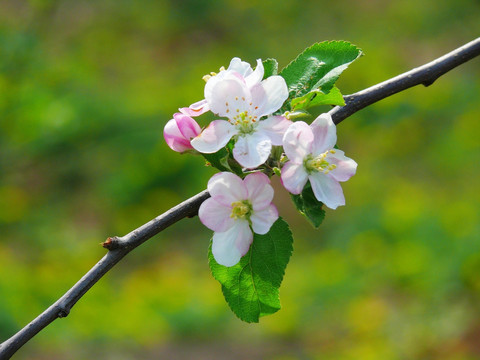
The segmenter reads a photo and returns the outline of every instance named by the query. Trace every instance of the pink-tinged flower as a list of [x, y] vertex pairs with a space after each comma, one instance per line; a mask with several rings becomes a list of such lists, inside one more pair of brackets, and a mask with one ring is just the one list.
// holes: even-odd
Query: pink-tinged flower
[[179, 152], [184, 152], [193, 149], [190, 143], [190, 139], [196, 137], [201, 131], [201, 129], [197, 122], [189, 116], [185, 115], [181, 113], [175, 113], [172, 119], [168, 121], [164, 128], [164, 137], [167, 144], [172, 150]]
[[216, 261], [220, 264], [226, 266], [232, 266], [238, 263], [241, 257], [246, 254], [253, 240], [253, 232], [259, 234], [266, 234], [278, 217], [278, 211], [272, 203], [274, 192], [268, 177], [262, 173], [253, 173], [246, 176], [244, 180], [234, 174], [226, 172], [214, 174], [208, 183], [208, 190], [211, 197], [202, 203], [199, 209], [199, 217], [202, 223], [214, 232], [212, 243], [212, 252]]
[[[229, 67], [225, 70], [223, 66], [218, 74], [212, 72], [210, 75], [206, 75], [202, 78], [206, 81], [210, 80], [213, 77], [222, 77], [225, 75], [225, 71], [235, 71], [245, 78], [252, 74], [253, 70], [249, 64], [236, 57], [231, 60]], [[192, 104], [188, 107], [180, 108], [179, 111], [184, 114], [192, 117], [201, 115], [206, 112], [210, 110], [209, 106], [206, 100], [204, 99]]]
[[[201, 134], [192, 140], [191, 144], [198, 151], [204, 153], [214, 153], [226, 145], [233, 136], [236, 140], [233, 151], [233, 155], [240, 165], [246, 168], [254, 168], [262, 164], [268, 159], [273, 145], [281, 145], [284, 132], [291, 125], [291, 121], [282, 116], [270, 116], [280, 108], [288, 96], [286, 81], [280, 76], [272, 76], [262, 81], [264, 73], [263, 64], [259, 58], [255, 71], [247, 70], [243, 62], [237, 62], [238, 71], [234, 70], [227, 70], [209, 79], [205, 87], [205, 98], [210, 110], [214, 113], [228, 118], [228, 120], [213, 120]], [[237, 68], [231, 64], [229, 68]]]
[[356, 173], [357, 163], [344, 155], [344, 151], [333, 149], [336, 142], [336, 128], [329, 114], [321, 114], [310, 126], [304, 122], [298, 121], [291, 125], [285, 133], [283, 140], [284, 151], [289, 160], [282, 169], [281, 175], [282, 183], [288, 191], [294, 194], [300, 194], [309, 179], [315, 197], [329, 208], [334, 209], [341, 205], [345, 205], [345, 199], [339, 182], [346, 181]]

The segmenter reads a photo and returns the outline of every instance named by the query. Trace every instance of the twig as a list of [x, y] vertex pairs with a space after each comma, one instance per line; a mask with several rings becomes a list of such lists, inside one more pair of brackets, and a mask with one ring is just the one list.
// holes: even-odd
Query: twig
[[[110, 251], [57, 301], [31, 322], [17, 333], [0, 345], [0, 360], [7, 360], [19, 349], [39, 332], [56, 319], [68, 316], [71, 309], [82, 296], [104, 275], [132, 250], [163, 230], [184, 218], [196, 216], [200, 204], [211, 195], [205, 190], [171, 209], [126, 235], [122, 237], [110, 237], [102, 245]], [[356, 112], [384, 98], [414, 86], [421, 84], [429, 86], [438, 78], [450, 70], [480, 55], [480, 38], [479, 38], [431, 62], [388, 80], [356, 93], [345, 96], [346, 105], [342, 107], [335, 107], [330, 112], [335, 123], [339, 123]]]
[[110, 251], [93, 267], [71, 288], [58, 300], [35, 319], [13, 336], [0, 345], [0, 360], [8, 359], [19, 349], [39, 332], [56, 319], [68, 316], [71, 309], [82, 296], [102, 277], [126, 255], [135, 248], [165, 229], [180, 220], [186, 217], [192, 217], [196, 215], [200, 204], [210, 196], [206, 190], [205, 190], [176, 206], [126, 235], [122, 237], [118, 237], [108, 238], [102, 245]]
[[424, 65], [358, 92], [344, 97], [346, 105], [342, 107], [338, 106], [329, 111], [336, 125], [358, 111], [378, 101], [414, 86], [419, 85], [429, 86], [435, 82], [435, 80], [452, 69], [480, 55], [480, 38], [478, 38], [437, 59]]

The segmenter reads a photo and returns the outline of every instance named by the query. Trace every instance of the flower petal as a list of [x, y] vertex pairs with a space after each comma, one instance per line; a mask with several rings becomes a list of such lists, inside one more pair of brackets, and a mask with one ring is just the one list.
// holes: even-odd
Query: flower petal
[[257, 59], [257, 65], [254, 71], [249, 75], [245, 77], [245, 80], [248, 88], [251, 88], [262, 81], [264, 74], [264, 67], [261, 59]]
[[322, 202], [328, 207], [335, 210], [338, 206], [345, 205], [345, 200], [342, 189], [339, 183], [332, 177], [320, 172], [310, 174], [309, 178], [314, 194], [317, 199]]
[[233, 151], [233, 155], [236, 161], [242, 166], [246, 168], [254, 168], [264, 163], [268, 158], [270, 154], [272, 145], [270, 138], [266, 135], [258, 132], [253, 133], [240, 136], [235, 144]]
[[266, 174], [259, 172], [258, 172], [247, 175], [244, 180], [243, 180], [248, 192], [248, 199], [251, 201], [254, 212], [265, 209], [270, 206], [273, 199], [274, 194], [274, 190], [270, 184], [270, 180]]
[[247, 221], [236, 221], [234, 226], [225, 232], [215, 232], [212, 241], [212, 252], [215, 259], [219, 264], [229, 267], [237, 264], [242, 256], [246, 254], [253, 240], [253, 234], [249, 226]]
[[221, 204], [227, 206], [231, 207], [231, 203], [238, 201], [247, 199], [248, 195], [248, 191], [241, 178], [236, 175], [232, 173], [226, 172], [222, 172], [216, 174], [212, 176], [208, 182], [207, 188], [212, 198]]
[[273, 145], [279, 146], [283, 144], [282, 140], [285, 133], [288, 128], [293, 122], [289, 120], [282, 116], [272, 116], [258, 122], [257, 131], [267, 134], [271, 140]]
[[227, 121], [223, 120], [214, 120], [196, 137], [191, 140], [191, 144], [193, 148], [202, 153], [214, 153], [226, 145], [229, 141], [238, 131], [234, 126]]
[[262, 235], [268, 233], [270, 229], [273, 224], [278, 218], [278, 209], [272, 204], [265, 209], [260, 211], [255, 211], [252, 215], [250, 219], [252, 223], [252, 228], [255, 233]]
[[225, 116], [231, 118], [239, 113], [250, 110], [251, 95], [244, 81], [244, 79], [238, 76], [233, 72], [229, 72], [220, 79], [217, 79], [218, 76], [211, 78], [207, 83], [205, 87], [205, 97], [209, 105], [212, 112], [221, 116]]
[[226, 206], [220, 203], [214, 198], [209, 198], [202, 203], [199, 209], [198, 214], [201, 221], [205, 226], [214, 231], [220, 232], [224, 232], [231, 228], [234, 224], [235, 220], [231, 217], [231, 206]]
[[175, 115], [174, 113], [174, 118], [177, 124], [179, 130], [185, 138], [189, 140], [194, 137], [198, 136], [201, 132], [201, 128], [195, 120], [189, 116], [181, 113], [176, 113]]
[[298, 164], [290, 161], [283, 166], [281, 173], [281, 179], [284, 186], [290, 193], [295, 194], [300, 194], [308, 180], [308, 175], [302, 163]]
[[204, 99], [190, 105], [189, 107], [179, 108], [179, 111], [184, 114], [192, 117], [201, 115], [206, 112], [210, 110], [207, 101]]
[[316, 156], [328, 150], [333, 148], [336, 143], [337, 139], [336, 132], [336, 127], [329, 113], [325, 113], [320, 115], [314, 120], [310, 126], [314, 135], [314, 143], [312, 149], [312, 154]]
[[236, 248], [240, 251], [241, 256], [245, 255], [248, 251], [253, 240], [253, 234], [249, 224], [247, 220], [237, 220], [235, 226], [235, 231], [239, 233], [239, 235], [235, 243]]
[[290, 160], [298, 164], [301, 164], [306, 156], [311, 153], [311, 150], [314, 139], [314, 135], [309, 125], [302, 121], [295, 122], [287, 129], [283, 138], [283, 145], [285, 153]]
[[253, 104], [256, 108], [253, 114], [259, 118], [262, 116], [272, 114], [280, 108], [288, 97], [288, 89], [285, 80], [280, 76], [272, 76], [255, 85], [251, 88], [252, 100]]
[[192, 147], [189, 140], [185, 138], [178, 128], [177, 124], [175, 119], [170, 119], [167, 123], [164, 128], [164, 138], [168, 146], [173, 150], [177, 152], [183, 152], [192, 149]]
[[325, 160], [331, 164], [335, 164], [336, 168], [330, 171], [329, 173], [335, 180], [340, 181], [346, 181], [352, 177], [356, 172], [357, 164], [354, 160], [349, 158], [345, 156], [342, 150], [335, 149], [335, 153], [333, 154], [329, 153]]
[[228, 68], [226, 69], [229, 70], [236, 71], [237, 72], [244, 77], [246, 77], [251, 74], [253, 70], [248, 62], [241, 61], [241, 59], [237, 57], [234, 57], [231, 61]]

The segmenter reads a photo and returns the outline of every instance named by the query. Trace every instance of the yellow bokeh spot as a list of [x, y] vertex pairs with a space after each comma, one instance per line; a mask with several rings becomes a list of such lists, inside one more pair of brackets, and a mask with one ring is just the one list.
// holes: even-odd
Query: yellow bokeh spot
[[8, 223], [17, 221], [21, 220], [27, 210], [28, 204], [28, 199], [27, 195], [24, 190], [18, 187], [12, 186], [4, 186], [0, 188], [0, 197], [2, 205], [0, 207], [0, 222]]
[[386, 245], [380, 234], [374, 231], [366, 231], [358, 234], [351, 240], [350, 247], [350, 254], [353, 260], [360, 266], [364, 268], [368, 268], [376, 265], [384, 261], [385, 255], [387, 251]]
[[344, 356], [337, 358], [348, 360], [375, 360], [396, 359], [398, 354], [394, 350], [389, 343], [387, 339], [378, 338], [374, 338], [364, 342], [354, 343], [352, 346], [346, 347]]
[[347, 275], [347, 264], [345, 256], [337, 250], [333, 249], [328, 249], [316, 254], [312, 259], [312, 268], [315, 274], [314, 278], [317, 279], [318, 283], [324, 285], [331, 285], [336, 284], [344, 280]]
[[428, 199], [426, 195], [428, 192], [423, 189], [418, 185], [403, 179], [399, 179], [396, 181], [392, 181], [392, 186], [383, 200], [384, 211], [383, 214], [383, 221], [388, 229], [395, 231], [399, 230], [403, 230], [416, 224], [421, 218], [428, 206]]
[[402, 276], [408, 276], [418, 274], [425, 271], [430, 261], [430, 253], [426, 247], [418, 241], [403, 240], [397, 243], [393, 251], [393, 258], [390, 264], [395, 274]]
[[348, 318], [348, 322], [352, 328], [353, 331], [363, 333], [369, 333], [379, 331], [385, 324], [388, 314], [388, 307], [382, 298], [375, 297], [370, 298], [362, 298], [354, 300], [350, 305], [347, 314]]

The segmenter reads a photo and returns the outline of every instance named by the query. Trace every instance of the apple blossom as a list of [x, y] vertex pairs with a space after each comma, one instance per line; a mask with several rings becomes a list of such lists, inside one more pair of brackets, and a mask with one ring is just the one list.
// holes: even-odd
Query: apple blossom
[[[202, 78], [207, 82], [212, 78], [217, 76], [221, 78], [225, 75], [225, 71], [234, 71], [238, 73], [245, 78], [254, 72], [249, 63], [242, 61], [237, 56], [231, 60], [229, 67], [226, 69], [222, 66], [218, 74], [212, 72], [208, 75], [206, 75]], [[190, 116], [198, 116], [210, 110], [209, 106], [206, 100], [204, 99], [190, 105], [189, 107], [180, 108], [179, 111], [184, 114]]]
[[336, 142], [336, 128], [329, 114], [321, 114], [310, 126], [304, 122], [300, 121], [296, 122], [289, 127], [283, 138], [284, 151], [289, 160], [282, 169], [281, 174], [282, 183], [288, 191], [294, 194], [300, 194], [308, 180], [316, 198], [330, 208], [335, 209], [341, 205], [345, 205], [345, 199], [339, 182], [346, 181], [356, 173], [357, 163], [344, 155], [344, 152], [333, 148]]
[[273, 145], [281, 145], [284, 132], [291, 125], [291, 121], [282, 116], [270, 116], [279, 109], [288, 97], [288, 90], [285, 80], [280, 76], [271, 76], [263, 81], [264, 69], [261, 59], [257, 60], [257, 68], [253, 71], [238, 59], [235, 63], [233, 59], [229, 69], [221, 72], [207, 81], [205, 88], [205, 99], [210, 110], [217, 115], [227, 117], [228, 120], [214, 120], [196, 137], [192, 140], [191, 145], [198, 151], [204, 153], [213, 153], [224, 147], [234, 136], [235, 142], [233, 150], [233, 156], [242, 167], [249, 168], [254, 168], [262, 164], [268, 159]]
[[201, 133], [201, 129], [197, 122], [189, 116], [181, 113], [175, 113], [172, 119], [168, 121], [164, 128], [164, 137], [167, 144], [172, 150], [179, 152], [184, 152], [193, 149], [190, 143], [190, 139]]
[[253, 232], [259, 234], [266, 234], [278, 217], [278, 211], [272, 203], [274, 192], [269, 179], [265, 174], [258, 172], [247, 175], [244, 180], [232, 173], [222, 172], [214, 175], [209, 181], [207, 187], [211, 197], [201, 204], [198, 214], [202, 223], [214, 232], [212, 243], [212, 252], [215, 259], [220, 265], [231, 266], [237, 264], [241, 257], [247, 253], [253, 240]]

